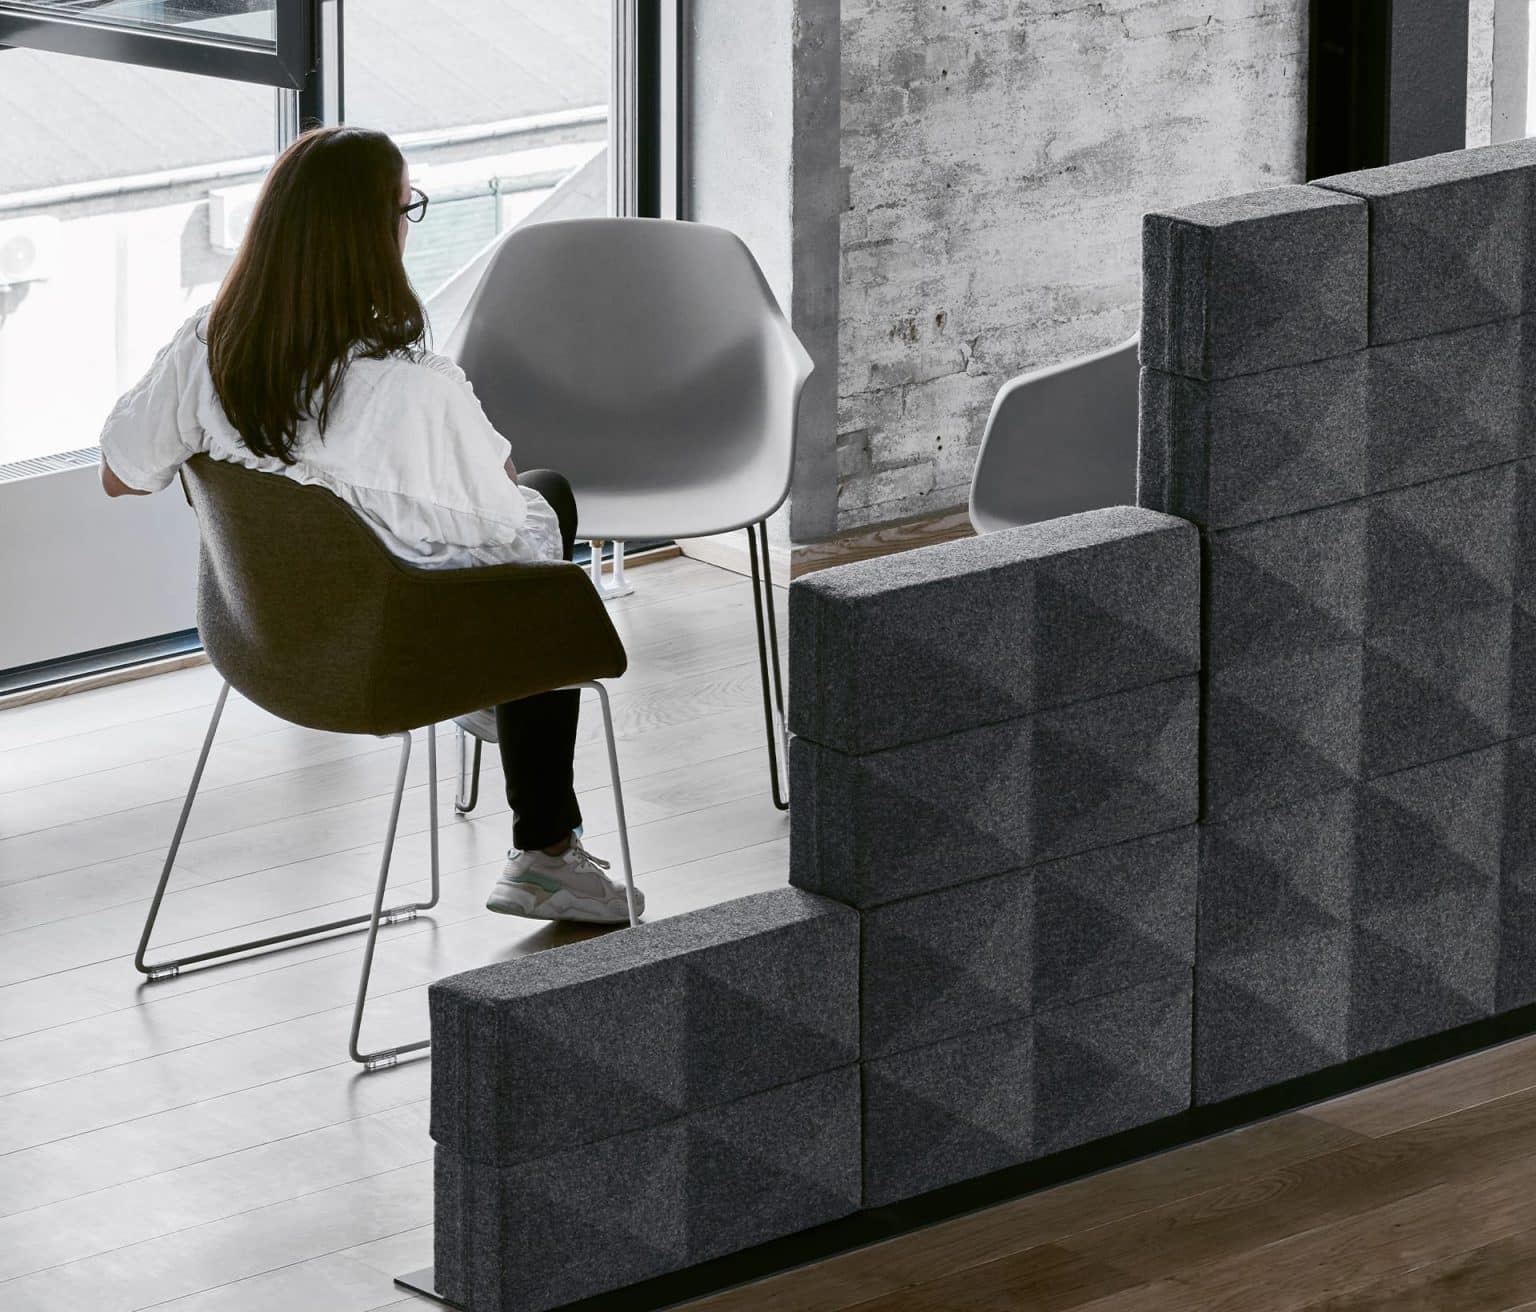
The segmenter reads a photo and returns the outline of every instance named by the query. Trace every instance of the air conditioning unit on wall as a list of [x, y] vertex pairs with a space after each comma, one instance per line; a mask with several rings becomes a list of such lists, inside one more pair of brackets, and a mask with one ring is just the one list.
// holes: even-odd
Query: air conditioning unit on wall
[[0, 290], [29, 283], [47, 280], [55, 271], [61, 247], [62, 222], [48, 215], [0, 221]]
[[233, 253], [237, 251], [249, 222], [260, 188], [260, 184], [209, 189], [209, 232], [210, 244], [214, 249], [224, 253]]

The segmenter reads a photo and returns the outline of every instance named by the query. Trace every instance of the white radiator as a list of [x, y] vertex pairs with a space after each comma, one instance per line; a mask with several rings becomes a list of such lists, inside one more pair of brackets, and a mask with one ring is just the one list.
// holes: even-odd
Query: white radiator
[[176, 482], [156, 496], [107, 498], [100, 487], [98, 453], [94, 449], [0, 467], [0, 671], [193, 628], [198, 535], [195, 519]]

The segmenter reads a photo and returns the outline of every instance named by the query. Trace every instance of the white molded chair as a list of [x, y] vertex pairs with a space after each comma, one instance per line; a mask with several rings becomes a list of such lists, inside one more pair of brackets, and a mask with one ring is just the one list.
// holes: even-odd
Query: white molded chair
[[970, 519], [979, 534], [1106, 506], [1135, 503], [1138, 429], [1138, 339], [1134, 337], [1120, 345], [1081, 359], [1020, 375], [1002, 386], [995, 399], [974, 469], [969, 502]]
[[[579, 507], [578, 537], [594, 543], [593, 568], [597, 579], [601, 543], [648, 538], [688, 538], [745, 529], [749, 540], [769, 761], [775, 805], [788, 808], [779, 757], [787, 739], [765, 523], [789, 493], [799, 398], [812, 367], [746, 245], [730, 231], [702, 224], [651, 219], [578, 219], [523, 226], [510, 232], [493, 256], [446, 349], [464, 368], [491, 422], [509, 440], [519, 468], [552, 468], [570, 480]], [[486, 717], [466, 717], [458, 723], [476, 738], [472, 768], [461, 738], [459, 810], [472, 808]], [[614, 589], [622, 587], [622, 557], [616, 552]]]

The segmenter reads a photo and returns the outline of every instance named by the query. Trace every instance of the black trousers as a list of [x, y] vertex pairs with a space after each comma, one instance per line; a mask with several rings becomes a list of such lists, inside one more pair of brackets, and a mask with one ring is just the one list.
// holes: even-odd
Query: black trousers
[[[573, 690], [545, 693], [496, 706], [496, 720], [508, 802], [514, 816], [513, 846], [525, 851], [556, 845], [582, 823], [574, 787], [574, 756], [581, 692]], [[575, 498], [565, 477], [551, 470], [520, 471], [518, 482], [539, 492], [556, 512], [560, 525], [564, 559], [571, 560], [577, 517]]]

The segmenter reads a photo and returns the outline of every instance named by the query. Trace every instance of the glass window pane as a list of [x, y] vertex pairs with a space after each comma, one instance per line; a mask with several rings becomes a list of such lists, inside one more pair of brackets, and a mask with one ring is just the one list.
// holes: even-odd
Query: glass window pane
[[243, 225], [242, 198], [270, 164], [275, 93], [269, 88], [27, 50], [0, 51], [0, 120], [20, 129], [0, 134], [0, 464], [91, 447], [113, 402], [137, 378], [187, 315], [208, 302], [230, 262]]
[[611, 0], [457, 0], [451, 5], [420, 4], [418, 0], [350, 0], [346, 12], [346, 110], [348, 122], [387, 131], [400, 142], [410, 164], [413, 181], [432, 198], [425, 219], [411, 229], [405, 260], [418, 292], [427, 303], [436, 341], [444, 341], [479, 273], [476, 259], [499, 234], [522, 222], [609, 213], [606, 150], [612, 31]]
[[107, 0], [16, 0], [2, 7], [13, 12], [80, 19], [152, 31], [174, 30], [247, 41], [268, 46], [275, 45], [275, 0]]

